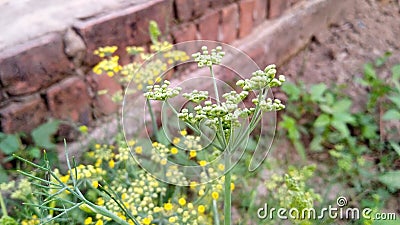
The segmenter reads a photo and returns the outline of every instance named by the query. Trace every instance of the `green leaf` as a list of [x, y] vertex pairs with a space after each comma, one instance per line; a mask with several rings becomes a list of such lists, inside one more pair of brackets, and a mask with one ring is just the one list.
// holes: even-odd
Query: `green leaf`
[[346, 124], [347, 123], [345, 123], [335, 120], [336, 121], [332, 121], [331, 125], [341, 133], [343, 137], [348, 137], [350, 134], [350, 132]]
[[388, 51], [386, 52], [385, 52], [383, 56], [378, 58], [378, 59], [375, 60], [375, 66], [379, 67], [383, 65], [384, 65], [387, 60], [392, 54], [392, 53]]
[[18, 135], [6, 134], [5, 138], [0, 141], [0, 147], [1, 151], [7, 155], [12, 155], [10, 154], [14, 153], [19, 150], [21, 143], [20, 144], [20, 139]]
[[355, 122], [355, 118], [352, 115], [352, 114], [344, 112], [339, 112], [341, 113], [337, 113], [333, 114], [333, 120], [335, 121], [339, 121], [344, 123], [348, 123], [350, 124]]
[[396, 64], [398, 65], [393, 66], [391, 70], [392, 71], [392, 75], [395, 80], [400, 79], [400, 64]]
[[369, 64], [365, 64], [364, 67], [364, 75], [369, 79], [377, 79], [376, 71], [375, 70], [372, 64], [368, 63]]
[[8, 175], [6, 170], [0, 165], [0, 184], [8, 181]]
[[368, 139], [372, 139], [378, 137], [379, 137], [378, 134], [378, 127], [374, 124], [368, 124], [370, 125], [365, 125], [361, 127], [361, 133], [364, 138]]
[[281, 87], [285, 94], [287, 94], [289, 99], [295, 101], [299, 99], [301, 94], [301, 92], [300, 88], [298, 88], [296, 84], [292, 83], [284, 83]]
[[340, 100], [333, 104], [332, 111], [333, 109], [334, 113], [341, 112], [346, 112], [350, 111], [350, 108], [352, 104], [352, 101], [348, 99], [343, 99], [341, 100]]
[[382, 118], [384, 119], [382, 120], [400, 120], [400, 112], [394, 109], [391, 109], [385, 113]]
[[322, 101], [323, 99], [323, 95], [326, 90], [327, 90], [327, 86], [323, 83], [319, 83], [321, 84], [317, 84], [312, 86], [311, 85], [310, 92], [312, 100], [318, 101]]
[[28, 151], [29, 155], [33, 158], [40, 158], [41, 156], [41, 150], [39, 148], [35, 147], [32, 147], [28, 149]]
[[397, 220], [374, 220], [373, 224], [371, 225], [399, 225], [400, 223], [400, 219], [395, 219]]
[[389, 96], [388, 98], [396, 105], [399, 110], [400, 108], [400, 96]]
[[322, 105], [321, 103], [320, 108], [324, 113], [333, 114], [333, 110], [330, 106], [323, 104]]
[[315, 120], [314, 125], [316, 127], [325, 127], [329, 125], [331, 121], [330, 116], [326, 114], [322, 114]]
[[42, 148], [49, 149], [55, 149], [56, 145], [52, 142], [52, 136], [55, 134], [59, 127], [60, 122], [58, 120], [54, 120], [46, 123], [38, 127], [31, 132], [31, 133], [33, 140], [37, 146]]
[[379, 176], [378, 179], [380, 182], [384, 184], [388, 187], [392, 189], [400, 189], [400, 170], [396, 170], [398, 171], [393, 171], [387, 172]]
[[162, 144], [167, 146], [168, 144], [169, 146], [170, 142], [166, 134], [165, 133], [163, 128], [161, 128], [161, 129], [157, 131], [156, 136], [157, 141]]
[[160, 30], [157, 23], [154, 21], [152, 19], [149, 23], [149, 32], [152, 43], [154, 44], [158, 42], [158, 39], [161, 34]]
[[398, 154], [400, 157], [400, 145], [399, 144], [394, 142], [395, 141], [391, 141], [389, 142], [392, 147]]

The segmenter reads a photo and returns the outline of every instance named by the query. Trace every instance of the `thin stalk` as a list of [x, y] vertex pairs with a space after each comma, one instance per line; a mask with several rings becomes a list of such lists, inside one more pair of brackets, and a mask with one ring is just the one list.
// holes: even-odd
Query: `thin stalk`
[[3, 216], [4, 217], [8, 216], [6, 207], [4, 201], [2, 194], [0, 192], [0, 204]]
[[218, 212], [217, 203], [215, 199], [213, 199], [213, 209], [214, 221], [214, 225], [220, 225], [219, 216]]
[[146, 99], [147, 106], [150, 113], [151, 120], [152, 122], [153, 134], [155, 134], [158, 130], [157, 122], [155, 117], [154, 112], [152, 108], [151, 103], [149, 99]]
[[231, 163], [231, 161], [228, 154], [225, 157], [225, 169], [228, 170], [225, 175], [224, 186], [224, 193], [225, 191], [224, 198], [224, 213], [225, 217], [224, 224], [227, 225], [231, 225], [231, 172], [232, 170], [230, 169]]

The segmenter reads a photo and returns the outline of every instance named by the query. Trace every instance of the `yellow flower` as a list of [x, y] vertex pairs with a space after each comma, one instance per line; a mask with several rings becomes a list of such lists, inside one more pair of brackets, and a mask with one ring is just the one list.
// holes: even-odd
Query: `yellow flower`
[[199, 160], [199, 165], [203, 167], [207, 165], [207, 161], [203, 160], [201, 160], [200, 162]]
[[161, 159], [160, 164], [162, 165], [166, 165], [167, 164], [167, 160], [168, 159], [165, 158]]
[[185, 130], [184, 130], [180, 131], [180, 132], [182, 136], [186, 136], [187, 135], [187, 131]]
[[171, 223], [172, 223], [176, 222], [176, 218], [177, 219], [174, 215], [173, 217], [170, 217], [168, 221]]
[[215, 192], [211, 192], [213, 193], [211, 194], [213, 199], [217, 200], [219, 197], [219, 193], [214, 191]]
[[98, 188], [99, 185], [98, 180], [97, 182], [96, 180], [92, 182], [92, 186], [95, 188]]
[[232, 192], [235, 188], [235, 187], [234, 183], [231, 183], [230, 188], [231, 186], [231, 190]]
[[114, 160], [111, 159], [109, 162], [109, 166], [110, 168], [114, 168], [115, 167], [115, 163]]
[[173, 205], [170, 203], [165, 203], [164, 205], [164, 209], [168, 211], [173, 209]]
[[95, 224], [96, 225], [103, 225], [103, 221], [102, 220], [98, 220]]
[[143, 147], [139, 146], [135, 148], [135, 152], [138, 154], [142, 154], [142, 148]]
[[218, 164], [218, 169], [222, 171], [224, 171], [225, 167], [223, 164]]
[[124, 200], [126, 199], [128, 195], [127, 194], [125, 191], [121, 196], [121, 199]]
[[79, 131], [84, 134], [88, 133], [88, 127], [84, 125], [83, 125], [79, 127]]
[[142, 223], [146, 225], [150, 225], [151, 223], [151, 219], [147, 217], [143, 219], [142, 222]]
[[197, 152], [193, 150], [191, 150], [189, 154], [190, 158], [193, 158], [197, 156]]
[[175, 145], [179, 143], [180, 142], [180, 138], [175, 137], [173, 140], [173, 144]]
[[161, 208], [159, 207], [155, 207], [153, 210], [154, 213], [157, 213], [161, 211]]
[[64, 176], [62, 176], [60, 177], [60, 181], [64, 183], [67, 183], [70, 177], [70, 175], [68, 174]]
[[185, 197], [184, 199], [183, 197], [178, 200], [178, 201], [181, 206], [184, 206], [186, 203]]
[[133, 140], [129, 140], [131, 141], [128, 141], [127, 145], [128, 143], [128, 146], [132, 146], [135, 145], [136, 142]]
[[200, 213], [204, 213], [205, 211], [205, 206], [203, 205], [199, 205], [198, 208], [198, 212]]
[[174, 148], [171, 148], [170, 152], [172, 153], [170, 154], [177, 154], [178, 153], [178, 149], [176, 147], [172, 147]]
[[101, 198], [101, 197], [97, 199], [97, 205], [103, 206], [105, 202], [103, 198]]
[[84, 225], [88, 225], [92, 223], [92, 217], [89, 217], [84, 220]]

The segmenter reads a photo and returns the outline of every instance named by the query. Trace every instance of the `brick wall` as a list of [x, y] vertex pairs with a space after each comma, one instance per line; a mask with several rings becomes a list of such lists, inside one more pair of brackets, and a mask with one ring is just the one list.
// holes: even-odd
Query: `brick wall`
[[52, 33], [20, 45], [11, 47], [0, 53], [0, 131], [10, 133], [20, 131], [28, 132], [49, 118], [57, 118], [90, 126], [100, 117], [111, 114], [118, 109], [106, 96], [100, 97], [93, 94], [100, 90], [109, 88], [115, 92], [121, 88], [116, 83], [106, 77], [99, 77], [90, 72], [90, 69], [99, 59], [92, 54], [97, 47], [108, 45], [117, 45], [123, 50], [125, 46], [134, 45], [149, 45], [150, 39], [147, 30], [149, 20], [155, 20], [166, 36], [175, 43], [195, 39], [206, 39], [232, 43], [238, 40], [249, 36], [256, 27], [265, 26], [266, 21], [276, 21], [288, 10], [302, 10], [299, 0], [153, 0], [146, 3], [103, 14], [76, 22], [71, 28], [61, 33]]

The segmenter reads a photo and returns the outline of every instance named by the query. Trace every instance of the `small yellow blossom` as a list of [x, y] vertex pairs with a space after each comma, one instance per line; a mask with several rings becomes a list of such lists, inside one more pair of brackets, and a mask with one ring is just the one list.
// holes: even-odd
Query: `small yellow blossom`
[[100, 183], [96, 180], [92, 182], [92, 186], [95, 188], [98, 188], [99, 184]]
[[175, 223], [177, 219], [175, 216], [170, 217], [168, 220], [170, 223]]
[[198, 208], [198, 212], [200, 213], [204, 213], [205, 211], [205, 206], [203, 205], [199, 205]]
[[219, 193], [214, 191], [215, 192], [211, 192], [213, 193], [211, 194], [213, 199], [217, 200], [219, 197]]
[[186, 136], [187, 135], [187, 131], [186, 130], [182, 130], [181, 132], [180, 130], [180, 134], [183, 136]]
[[164, 209], [168, 211], [173, 209], [173, 205], [170, 203], [165, 203], [164, 205]]
[[135, 148], [135, 152], [138, 154], [142, 154], [142, 150], [143, 150], [141, 146], [139, 146]]
[[199, 165], [203, 167], [207, 165], [207, 161], [203, 160], [201, 160], [200, 162], [199, 160]]
[[142, 223], [146, 225], [150, 225], [151, 223], [151, 219], [147, 217], [143, 219], [142, 222]]
[[129, 140], [131, 141], [128, 141], [127, 145], [128, 143], [128, 146], [134, 146], [136, 142], [133, 140]]
[[193, 158], [197, 156], [197, 152], [193, 150], [192, 149], [189, 153], [190, 158]]
[[92, 217], [89, 217], [84, 220], [84, 225], [88, 225], [92, 223]]
[[160, 164], [162, 165], [166, 165], [167, 164], [167, 160], [168, 159], [165, 158], [161, 159]]
[[177, 154], [178, 153], [178, 149], [176, 147], [172, 147], [170, 151], [172, 155], [173, 154]]
[[224, 171], [225, 167], [223, 164], [218, 164], [218, 169], [222, 171]]
[[178, 202], [181, 206], [184, 206], [186, 203], [185, 197], [184, 199], [183, 197], [179, 199]]
[[115, 163], [114, 160], [111, 159], [109, 162], [109, 166], [111, 169], [115, 167]]
[[173, 140], [173, 144], [175, 145], [179, 143], [180, 142], [180, 138], [175, 137]]
[[235, 188], [235, 187], [234, 183], [231, 183], [230, 188], [231, 186], [231, 190], [232, 192]]

